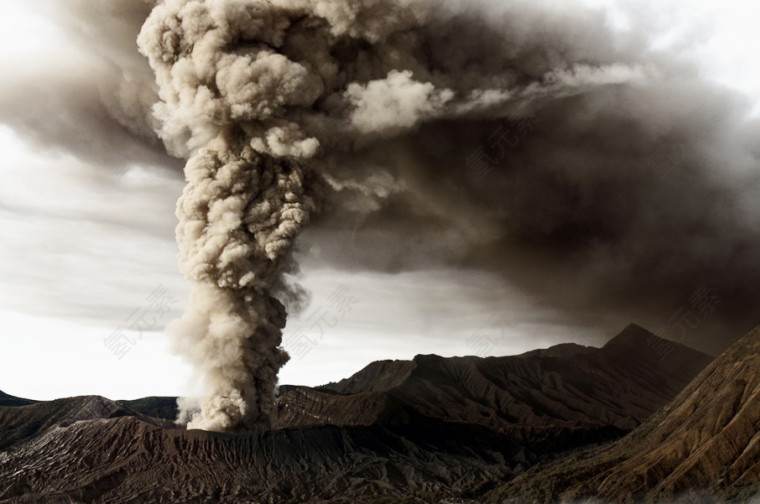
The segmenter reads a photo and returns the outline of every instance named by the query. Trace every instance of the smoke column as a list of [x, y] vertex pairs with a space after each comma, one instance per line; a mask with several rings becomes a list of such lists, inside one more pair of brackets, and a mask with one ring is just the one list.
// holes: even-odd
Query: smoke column
[[286, 309], [272, 294], [281, 284], [293, 238], [315, 208], [308, 174], [295, 158], [313, 155], [317, 143], [313, 140], [284, 142], [287, 156], [276, 157], [252, 145], [255, 137], [247, 127], [270, 120], [277, 110], [288, 106], [307, 105], [316, 97], [315, 85], [300, 65], [287, 62], [284, 58], [264, 49], [234, 52], [223, 50], [244, 35], [266, 38], [275, 34], [259, 33], [261, 27], [254, 8], [235, 2], [192, 2], [170, 1], [158, 6], [148, 20], [138, 41], [156, 72], [164, 104], [156, 111], [163, 124], [162, 136], [173, 153], [190, 156], [185, 168], [187, 184], [177, 208], [178, 223], [177, 234], [182, 272], [193, 282], [190, 304], [184, 317], [168, 329], [177, 338], [182, 351], [202, 373], [206, 395], [200, 411], [187, 426], [209, 430], [263, 429], [270, 426], [277, 373], [288, 357], [280, 347]]
[[[707, 212], [696, 203], [737, 193], [735, 176], [721, 179], [704, 174], [705, 135], [694, 124], [720, 121], [738, 125], [731, 103], [698, 81], [687, 66], [647, 52], [639, 38], [615, 39], [603, 26], [603, 17], [569, 7], [556, 10], [515, 1], [496, 8], [493, 3], [452, 0], [164, 0], [154, 7], [137, 39], [156, 76], [160, 100], [153, 110], [160, 137], [172, 155], [186, 158], [187, 186], [177, 208], [180, 266], [194, 287], [186, 314], [169, 328], [178, 349], [194, 364], [206, 388], [200, 409], [188, 427], [227, 431], [265, 429], [271, 424], [277, 373], [288, 357], [280, 347], [287, 312], [279, 299], [289, 294], [284, 275], [293, 269], [293, 242], [320, 207], [363, 198], [365, 211], [376, 213], [375, 223], [434, 223], [455, 230], [454, 240], [480, 250], [480, 265], [503, 271], [529, 287], [555, 285], [626, 301], [651, 288], [640, 283], [646, 270], [680, 296], [703, 272], [716, 288], [732, 284], [710, 268], [721, 262], [743, 263], [744, 286], [760, 276], [748, 231], [754, 227], [740, 196], [726, 212]], [[491, 179], [474, 178], [461, 155], [475, 152], [501, 130], [529, 118], [539, 118], [540, 131], [494, 165]], [[690, 174], [676, 199], [645, 159], [662, 143], [677, 145], [685, 154], [672, 163], [676, 174]], [[712, 145], [713, 155], [725, 147], [735, 153], [746, 149], [739, 135], [734, 143]], [[705, 112], [676, 108], [687, 103], [704, 105]], [[755, 154], [732, 156], [747, 163]], [[744, 188], [756, 183], [756, 178], [745, 178]], [[661, 244], [663, 233], [677, 239]], [[736, 174], [748, 171], [734, 162]], [[704, 237], [716, 238], [706, 247]]]

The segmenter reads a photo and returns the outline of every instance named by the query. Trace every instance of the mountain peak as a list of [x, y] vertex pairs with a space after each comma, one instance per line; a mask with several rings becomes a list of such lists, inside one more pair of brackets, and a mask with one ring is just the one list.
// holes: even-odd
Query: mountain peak
[[617, 335], [605, 344], [604, 347], [608, 347], [618, 345], [623, 345], [637, 347], [641, 347], [647, 345], [651, 345], [653, 342], [668, 341], [638, 325], [631, 323], [626, 327]]
[[662, 363], [667, 362], [669, 366], [695, 365], [699, 368], [706, 366], [714, 357], [677, 342], [663, 338], [635, 324], [629, 324], [624, 330], [605, 344], [602, 349], [605, 353], [624, 355], [629, 358], [634, 356], [645, 361], [653, 363]]
[[371, 363], [350, 377], [339, 381], [339, 382], [325, 385], [318, 388], [344, 394], [349, 394], [364, 393], [388, 390], [402, 383], [411, 373], [417, 365], [414, 361], [402, 360], [384, 360], [382, 361], [376, 361]]

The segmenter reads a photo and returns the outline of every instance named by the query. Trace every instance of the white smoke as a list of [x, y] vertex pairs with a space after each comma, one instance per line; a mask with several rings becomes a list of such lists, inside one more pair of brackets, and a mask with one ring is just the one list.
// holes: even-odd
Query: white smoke
[[415, 81], [410, 71], [391, 71], [385, 79], [371, 81], [365, 84], [353, 83], [348, 85], [345, 95], [354, 107], [351, 117], [351, 124], [360, 132], [365, 134], [378, 133], [395, 133], [402, 132], [417, 125], [423, 120], [440, 114], [445, 104], [453, 98], [454, 94], [451, 90], [437, 90], [433, 84]]

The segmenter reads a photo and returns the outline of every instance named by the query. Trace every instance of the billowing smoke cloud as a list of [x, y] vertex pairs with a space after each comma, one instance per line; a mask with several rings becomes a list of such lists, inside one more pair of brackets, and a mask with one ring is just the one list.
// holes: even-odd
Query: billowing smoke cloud
[[[750, 319], [757, 304], [760, 273], [756, 203], [758, 150], [741, 115], [742, 103], [701, 81], [687, 65], [649, 52], [641, 39], [612, 37], [597, 14], [514, 2], [497, 9], [490, 4], [441, 0], [163, 0], [153, 9], [140, 34], [139, 45], [157, 76], [160, 101], [154, 108], [159, 136], [173, 155], [186, 157], [187, 186], [177, 208], [181, 269], [195, 283], [187, 314], [170, 328], [178, 345], [203, 374], [206, 396], [189, 426], [215, 430], [260, 429], [270, 425], [277, 372], [288, 358], [280, 346], [286, 311], [277, 297], [288, 290], [284, 275], [291, 270], [294, 239], [323, 203], [365, 213], [365, 236], [424, 236], [427, 259], [458, 260], [499, 271], [548, 302], [585, 315], [634, 303], [646, 314], [651, 306], [670, 307], [704, 284], [739, 325]], [[393, 253], [393, 247], [366, 241], [366, 248]], [[399, 249], [401, 265], [413, 253]]]

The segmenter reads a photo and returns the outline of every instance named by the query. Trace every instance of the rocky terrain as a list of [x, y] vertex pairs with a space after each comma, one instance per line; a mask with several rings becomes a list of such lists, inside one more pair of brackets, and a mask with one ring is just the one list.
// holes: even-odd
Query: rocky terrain
[[0, 408], [0, 502], [401, 502], [435, 502], [451, 497], [499, 499], [500, 484], [563, 452], [616, 439], [638, 426], [680, 392], [712, 359], [704, 354], [658, 338], [636, 326], [630, 326], [602, 348], [562, 345], [517, 356], [495, 358], [419, 356], [410, 361], [377, 361], [346, 380], [318, 388], [282, 386], [278, 400], [279, 419], [270, 432], [242, 435], [187, 431], [172, 425], [173, 398], [160, 398], [115, 402], [99, 397], [83, 397], [25, 404], [6, 394], [0, 397], [9, 404]]
[[592, 497], [614, 502], [671, 502], [676, 501], [689, 502], [742, 501], [760, 492], [760, 327], [735, 344], [710, 365], [669, 404], [640, 427], [620, 441], [559, 460], [546, 467], [539, 466], [490, 493], [486, 502], [498, 503], [509, 502], [555, 502], [559, 499], [574, 501]]

